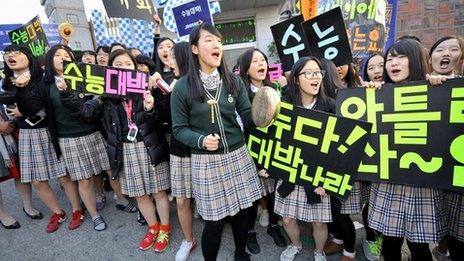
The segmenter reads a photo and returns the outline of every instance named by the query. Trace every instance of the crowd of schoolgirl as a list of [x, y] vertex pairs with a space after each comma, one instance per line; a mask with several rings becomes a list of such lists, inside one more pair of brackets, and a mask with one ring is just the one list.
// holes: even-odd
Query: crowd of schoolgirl
[[[54, 45], [46, 54], [44, 67], [40, 65], [27, 48], [12, 45], [5, 48], [3, 90], [14, 94], [12, 103], [2, 105], [0, 112], [0, 143], [2, 180], [12, 179], [22, 198], [24, 214], [33, 219], [50, 218], [45, 232], [54, 233], [67, 220], [68, 230], [78, 229], [85, 220], [92, 221], [96, 231], [104, 231], [108, 225], [99, 211], [106, 206], [105, 189], [113, 189], [116, 209], [132, 213], [138, 212], [137, 221], [148, 229], [140, 232], [139, 249], [163, 252], [168, 248], [172, 229], [180, 229], [170, 225], [170, 197], [174, 197], [183, 240], [176, 254], [176, 260], [186, 260], [199, 243], [204, 260], [216, 260], [220, 248], [223, 227], [230, 222], [235, 245], [234, 260], [247, 260], [269, 247], [281, 247], [280, 260], [293, 260], [303, 249], [299, 230], [311, 228], [315, 244], [313, 260], [326, 260], [328, 255], [341, 252], [341, 260], [352, 260], [363, 255], [369, 260], [401, 260], [401, 249], [405, 238], [413, 260], [433, 260], [428, 244], [440, 242], [433, 252], [438, 260], [458, 260], [459, 249], [464, 246], [464, 206], [463, 193], [409, 185], [356, 181], [350, 196], [345, 200], [330, 196], [321, 188], [311, 189], [272, 178], [264, 169], [259, 169], [248, 154], [246, 143], [248, 130], [255, 128], [251, 115], [251, 103], [256, 92], [263, 86], [270, 86], [281, 91], [281, 100], [307, 109], [335, 113], [335, 100], [338, 90], [345, 88], [379, 88], [388, 83], [396, 84], [426, 80], [432, 85], [438, 85], [450, 78], [463, 77], [464, 42], [458, 37], [445, 36], [427, 50], [416, 37], [409, 36], [400, 38], [383, 54], [373, 54], [359, 65], [351, 64], [336, 67], [332, 61], [313, 57], [301, 57], [287, 74], [274, 82], [269, 81], [268, 60], [264, 52], [258, 49], [247, 50], [237, 59], [236, 72], [232, 72], [224, 61], [221, 35], [215, 27], [201, 23], [190, 34], [189, 42], [177, 43], [156, 33], [154, 57], [144, 56], [140, 50], [115, 43], [111, 47], [101, 46], [95, 51], [83, 51], [80, 58], [66, 45]], [[63, 61], [75, 61], [142, 71], [150, 74], [149, 91], [137, 98], [111, 98], [80, 94], [69, 91], [63, 77]], [[363, 253], [355, 253], [356, 231], [350, 215], [362, 213], [366, 236], [362, 240]], [[259, 204], [262, 210], [259, 219], [276, 246], [259, 245], [255, 229]], [[4, 210], [0, 192], [0, 222], [5, 229], [18, 229], [21, 225]], [[58, 179], [71, 206], [70, 211], [63, 208], [49, 182]], [[31, 185], [48, 209], [45, 215], [35, 209], [31, 200]], [[192, 231], [194, 211], [205, 221], [202, 235], [195, 235]], [[162, 80], [173, 90], [168, 92], [157, 86]]]

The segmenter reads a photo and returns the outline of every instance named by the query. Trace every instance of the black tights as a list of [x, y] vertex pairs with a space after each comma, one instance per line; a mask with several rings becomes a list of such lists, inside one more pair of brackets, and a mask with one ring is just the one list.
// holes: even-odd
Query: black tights
[[341, 206], [340, 200], [334, 197], [331, 197], [331, 209], [332, 213], [333, 221], [330, 225], [330, 231], [336, 239], [341, 239], [344, 243], [344, 249], [348, 252], [353, 253], [355, 252], [356, 234], [355, 228], [349, 214], [340, 214]]
[[368, 204], [365, 204], [365, 205], [362, 211], [362, 216], [365, 230], [366, 234], [366, 240], [369, 241], [375, 241], [378, 233], [373, 229], [368, 226]]
[[454, 237], [450, 236], [447, 238], [448, 242], [448, 248], [450, 253], [450, 257], [452, 261], [458, 260], [458, 256], [461, 256], [464, 248], [464, 242], [458, 240]]
[[201, 243], [203, 256], [206, 261], [215, 261], [217, 257], [221, 243], [222, 232], [224, 226], [227, 221], [230, 221], [232, 228], [233, 235], [235, 246], [235, 257], [246, 255], [245, 248], [247, 240], [247, 236], [248, 212], [247, 214], [248, 209], [244, 209], [239, 211], [235, 216], [229, 217], [216, 221], [205, 221], [204, 229], [202, 235], [202, 239]]
[[[269, 215], [269, 221], [270, 225], [277, 225], [279, 219], [278, 215], [274, 213], [275, 193], [271, 193], [266, 196], [267, 208]], [[255, 221], [256, 221], [259, 202], [259, 200], [258, 200], [253, 203], [253, 204], [248, 210], [248, 231], [254, 230]]]
[[[404, 238], [385, 236], [384, 234], [383, 239], [382, 250], [383, 256], [385, 261], [401, 261], [401, 249], [403, 244]], [[429, 247], [429, 243], [414, 243], [407, 240], [407, 244], [411, 253], [411, 261], [432, 261], [432, 256]]]

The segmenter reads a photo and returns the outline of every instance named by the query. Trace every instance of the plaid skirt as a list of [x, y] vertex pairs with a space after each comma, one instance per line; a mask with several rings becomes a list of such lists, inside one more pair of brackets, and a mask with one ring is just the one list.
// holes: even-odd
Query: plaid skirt
[[444, 201], [444, 194], [441, 190], [435, 189], [395, 184], [385, 183], [372, 183], [370, 196], [368, 222], [370, 227], [380, 232], [385, 235], [395, 237], [404, 237], [411, 242], [422, 243], [438, 242], [444, 235], [446, 231], [446, 227]]
[[264, 197], [271, 193], [273, 193], [275, 190], [275, 179], [270, 177], [267, 178], [259, 177], [260, 184], [261, 190], [261, 195]]
[[371, 182], [369, 181], [360, 181], [361, 185], [361, 200], [362, 206], [369, 203], [370, 190]]
[[192, 184], [191, 167], [191, 157], [180, 157], [170, 154], [170, 167], [171, 189], [171, 195], [174, 197], [192, 198], [193, 192]]
[[122, 194], [127, 195], [130, 197], [138, 197], [155, 193], [169, 189], [170, 185], [169, 174], [169, 165], [167, 161], [154, 166], [151, 165], [147, 149], [143, 141], [135, 143], [123, 143], [123, 171], [120, 176], [121, 190]]
[[50, 139], [48, 128], [40, 128], [38, 129], [19, 129], [19, 145], [18, 149], [19, 153], [21, 178], [21, 183], [26, 183], [34, 181], [46, 181], [67, 175], [65, 165], [63, 161], [58, 159], [52, 143]]
[[110, 170], [110, 166], [106, 148], [106, 143], [101, 135], [98, 131], [91, 134], [79, 137], [69, 138], [59, 138], [59, 142], [65, 164], [70, 176], [73, 181], [88, 179], [94, 175], [98, 175], [104, 170]]
[[353, 187], [353, 188], [349, 196], [345, 200], [341, 200], [341, 206], [340, 213], [343, 214], [356, 214], [361, 212], [362, 210], [362, 203], [361, 186], [361, 182], [357, 181], [355, 181]]
[[446, 191], [445, 194], [446, 200], [446, 204], [448, 220], [448, 234], [455, 237], [458, 241], [464, 242], [464, 192]]
[[253, 202], [261, 198], [261, 190], [259, 184], [256, 167], [247, 150], [245, 145], [231, 152], [223, 154], [192, 154], [192, 174], [193, 194], [197, 204], [198, 211], [204, 220], [215, 221], [222, 219], [228, 216], [233, 216], [243, 209], [249, 208]]
[[[283, 217], [288, 217], [296, 219], [301, 221], [308, 222], [321, 222], [325, 223], [332, 222], [332, 218], [330, 200], [330, 196], [321, 196], [321, 203], [313, 204], [308, 204], [305, 190], [304, 190], [303, 186], [295, 185], [295, 189], [285, 198], [282, 198], [278, 192], [275, 193], [275, 201], [274, 212], [279, 215]], [[278, 180], [277, 185], [278, 189], [282, 183], [282, 180]]]

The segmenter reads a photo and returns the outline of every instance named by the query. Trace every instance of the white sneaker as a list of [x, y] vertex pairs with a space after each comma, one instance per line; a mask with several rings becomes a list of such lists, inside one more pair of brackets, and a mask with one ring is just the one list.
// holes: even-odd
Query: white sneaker
[[261, 213], [260, 217], [259, 218], [259, 224], [263, 227], [267, 227], [269, 224], [269, 214], [267, 210], [263, 210]]
[[376, 243], [374, 240], [374, 242], [368, 241], [364, 238], [363, 237], [362, 244], [364, 255], [365, 256], [367, 260], [372, 261], [380, 260], [381, 249], [379, 247]]
[[326, 258], [326, 256], [324, 252], [314, 252], [314, 260], [317, 261], [324, 261], [328, 260]]
[[302, 246], [299, 246], [299, 247], [292, 244], [291, 244], [281, 253], [280, 258], [281, 261], [293, 261], [296, 256], [297, 255], [301, 252], [302, 248]]
[[188, 257], [193, 250], [196, 246], [196, 242], [195, 238], [194, 240], [190, 242], [184, 239], [184, 241], [183, 239], [180, 247], [176, 254], [175, 260], [178, 261], [185, 261], [189, 258]]

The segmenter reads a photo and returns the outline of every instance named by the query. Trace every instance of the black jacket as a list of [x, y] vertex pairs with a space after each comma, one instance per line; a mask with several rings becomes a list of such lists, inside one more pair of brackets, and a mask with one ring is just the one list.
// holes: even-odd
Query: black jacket
[[[101, 108], [104, 126], [107, 133], [107, 149], [113, 178], [116, 179], [123, 170], [123, 142], [129, 142], [126, 137], [128, 132], [127, 116], [122, 103], [123, 99], [115, 99], [105, 98], [93, 100], [96, 106], [88, 106], [88, 102], [82, 103], [74, 92], [61, 92], [61, 100], [64, 106], [70, 110], [78, 112], [76, 116], [81, 118], [82, 120], [91, 121], [96, 114], [93, 110], [100, 111], [96, 108]], [[133, 100], [132, 107], [132, 119], [138, 128], [137, 141], [143, 141], [146, 147], [150, 160], [151, 165], [155, 166], [162, 162], [167, 161], [169, 156], [167, 143], [163, 132], [161, 129], [161, 119], [158, 111], [154, 108], [150, 113], [143, 110], [143, 99], [139, 97]]]

